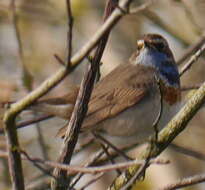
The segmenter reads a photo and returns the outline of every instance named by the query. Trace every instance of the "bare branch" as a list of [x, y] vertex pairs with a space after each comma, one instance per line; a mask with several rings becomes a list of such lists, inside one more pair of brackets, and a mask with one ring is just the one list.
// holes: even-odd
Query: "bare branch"
[[205, 174], [200, 174], [202, 175], [196, 175], [182, 179], [175, 182], [176, 183], [169, 184], [164, 187], [159, 189], [160, 190], [173, 190], [180, 189], [186, 187], [187, 187], [201, 183], [205, 182]]
[[[148, 146], [146, 150], [141, 153], [138, 159], [144, 159], [149, 158], [147, 157], [153, 158], [157, 156], [172, 142], [174, 138], [182, 132], [186, 127], [188, 123], [194, 116], [203, 104], [205, 101], [205, 83], [203, 83], [203, 84], [195, 93], [191, 98], [186, 104], [178, 113], [167, 125], [167, 126], [160, 131], [158, 135], [158, 140], [157, 142], [153, 140], [151, 142]], [[118, 190], [125, 186], [129, 180], [133, 176], [137, 173], [140, 167], [139, 165], [136, 165], [126, 170], [126, 175], [124, 174], [121, 175], [115, 179], [113, 183], [110, 187], [109, 189], [112, 190]]]
[[[139, 164], [142, 165], [147, 161], [142, 160], [138, 160], [128, 161], [120, 163], [107, 165], [106, 166], [88, 167], [75, 166], [73, 165], [61, 164], [57, 162], [49, 161], [38, 158], [34, 158], [30, 156], [24, 151], [21, 150], [20, 152], [25, 156], [27, 160], [32, 162], [34, 165], [39, 167], [38, 163], [39, 164], [41, 164], [49, 166], [55, 168], [60, 168], [63, 170], [68, 171], [71, 173], [69, 174], [82, 173], [88, 173], [92, 174], [104, 172], [107, 172], [118, 169], [124, 169], [135, 164]], [[169, 161], [160, 159], [152, 159], [154, 160], [150, 160], [149, 164], [169, 164]]]
[[[73, 152], [78, 139], [78, 137], [81, 125], [86, 114], [91, 93], [93, 88], [96, 75], [96, 74], [99, 69], [99, 65], [105, 46], [107, 42], [110, 31], [110, 28], [104, 35], [100, 42], [99, 43], [92, 63], [88, 71], [85, 75], [81, 85], [76, 103], [65, 135], [63, 147], [62, 147], [59, 159], [59, 162], [62, 163], [68, 164], [70, 163]], [[62, 170], [58, 168], [55, 168], [54, 173], [55, 177], [56, 175], [57, 180], [52, 180], [51, 185], [52, 189], [54, 190], [61, 189], [63, 190], [68, 188], [69, 186], [69, 177], [67, 176], [67, 172]], [[109, 14], [110, 16], [113, 10], [114, 10], [114, 6], [112, 6], [112, 1], [108, 0], [108, 2], [105, 11], [106, 13], [105, 17], [108, 18]], [[126, 7], [129, 2], [128, 0], [123, 2], [125, 2], [123, 7]]]
[[67, 11], [68, 21], [68, 27], [67, 42], [67, 49], [68, 53], [67, 58], [67, 64], [66, 64], [69, 68], [71, 59], [72, 51], [72, 37], [73, 21], [72, 11], [71, 9], [70, 0], [66, 0]]
[[139, 12], [144, 11], [152, 5], [153, 5], [154, 1], [155, 0], [151, 0], [147, 2], [146, 2], [140, 6], [136, 7], [137, 8], [133, 8], [129, 10], [129, 14], [132, 14], [141, 13]]
[[[105, 151], [101, 150], [100, 151], [96, 153], [92, 159], [87, 163], [83, 166], [85, 167], [97, 165], [102, 165], [102, 164], [107, 162], [108, 161], [108, 157], [104, 156], [103, 157], [104, 152]], [[83, 175], [84, 174], [80, 173], [72, 180], [72, 183], [70, 187], [72, 188], [79, 180]], [[136, 144], [132, 144], [128, 146], [126, 144], [126, 146], [121, 148], [121, 151], [127, 151], [133, 149], [133, 147], [136, 147]], [[117, 157], [118, 156], [118, 152], [114, 151], [110, 151], [112, 152], [110, 153], [113, 159]]]
[[202, 84], [195, 84], [191, 85], [185, 85], [181, 86], [181, 91], [193, 90], [196, 89], [200, 88]]
[[187, 49], [177, 62], [177, 65], [180, 65], [188, 58], [196, 51], [205, 43], [205, 33], [198, 41]]
[[[25, 189], [24, 182], [23, 170], [22, 169], [21, 157], [18, 151], [19, 146], [19, 142], [16, 130], [12, 128], [15, 128], [15, 117], [13, 117], [5, 121], [4, 119], [4, 121], [6, 136], [8, 151], [8, 159], [9, 171], [11, 179], [12, 185], [13, 190], [23, 190]], [[22, 50], [20, 41], [20, 37], [19, 32], [17, 27], [17, 23], [15, 11], [15, 0], [12, 0], [10, 5], [12, 10], [12, 17], [15, 28], [17, 40], [18, 41], [20, 57], [22, 58]]]
[[[50, 90], [58, 84], [61, 80], [65, 78], [69, 72], [70, 72], [68, 68], [61, 67], [55, 74], [54, 74], [44, 82], [36, 89], [30, 93], [25, 97], [21, 100], [16, 103], [13, 104], [6, 112], [4, 116], [5, 132], [7, 136], [8, 142], [7, 140], [9, 154], [10, 156], [10, 165], [12, 169], [9, 171], [18, 171], [18, 175], [12, 174], [17, 180], [22, 181], [19, 183], [23, 185], [22, 175], [19, 174], [22, 173], [21, 160], [20, 155], [18, 151], [18, 147], [19, 143], [18, 142], [16, 128], [15, 123], [15, 119], [18, 113], [19, 113], [24, 109], [31, 104]], [[116, 9], [113, 13], [100, 28], [95, 34], [89, 42], [83, 46], [83, 48], [76, 54], [72, 57], [71, 62], [71, 66], [74, 66], [80, 62], [84, 59], [84, 57], [88, 55], [88, 54], [96, 45], [105, 33], [111, 29], [123, 15], [120, 10]], [[123, 5], [129, 2], [131, 0], [123, 0], [121, 5]], [[21, 185], [19, 189], [23, 190], [25, 186]]]
[[205, 161], [205, 155], [202, 153], [198, 152], [194, 150], [189, 149], [191, 148], [187, 148], [171, 143], [169, 147], [170, 148], [177, 152], [178, 152], [187, 156], [190, 156], [196, 159], [200, 160]]
[[[95, 154], [93, 158], [91, 158], [91, 160], [84, 165], [84, 167], [93, 166], [97, 161], [104, 153], [104, 152], [105, 151], [101, 150], [99, 151]], [[74, 187], [83, 175], [83, 173], [78, 173], [75, 177], [71, 182], [71, 186], [70, 184], [71, 189]]]
[[205, 41], [197, 51], [196, 53], [192, 55], [188, 62], [183, 66], [180, 72], [180, 77], [188, 70], [191, 68], [191, 67], [198, 59], [204, 51], [205, 49]]
[[138, 170], [131, 178], [127, 183], [126, 185], [121, 188], [121, 190], [126, 190], [132, 186], [135, 182], [135, 181], [143, 176], [147, 167], [150, 165], [149, 160], [150, 162], [150, 158], [147, 158], [145, 162], [140, 166]]
[[[47, 120], [48, 119], [50, 119], [54, 117], [55, 116], [49, 115], [44, 115], [37, 117], [28, 121], [22, 121], [18, 123], [17, 122], [16, 128], [18, 129], [23, 128], [36, 123]], [[4, 130], [2, 129], [0, 129], [0, 134], [4, 134]]]

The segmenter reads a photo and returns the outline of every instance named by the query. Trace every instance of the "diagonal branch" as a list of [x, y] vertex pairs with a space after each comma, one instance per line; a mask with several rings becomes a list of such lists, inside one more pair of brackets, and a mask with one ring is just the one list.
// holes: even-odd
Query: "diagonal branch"
[[177, 65], [180, 65], [195, 52], [205, 43], [205, 34], [203, 34], [201, 38], [198, 40], [200, 41], [198, 41], [187, 49], [188, 50], [185, 50], [184, 54], [181, 56], [177, 62]]
[[[83, 120], [86, 114], [88, 108], [88, 104], [95, 80], [97, 71], [99, 70], [99, 64], [104, 50], [108, 39], [111, 28], [104, 33], [104, 34], [98, 45], [96, 52], [91, 65], [90, 65], [88, 70], [84, 77], [83, 81], [82, 81], [78, 96], [75, 107], [70, 120], [65, 136], [63, 147], [62, 147], [60, 155], [59, 160], [60, 163], [69, 164], [71, 160], [74, 149], [78, 139], [78, 137]], [[54, 176], [58, 179], [52, 179], [51, 186], [53, 190], [64, 190], [70, 187], [70, 180], [68, 175], [67, 177], [67, 171], [63, 171], [62, 169], [56, 168], [55, 168], [54, 172]], [[104, 19], [105, 19], [109, 18], [115, 7], [115, 6], [112, 0], [108, 0], [106, 6]], [[132, 0], [123, 0], [125, 1], [121, 1], [120, 8], [122, 5], [122, 9], [127, 8], [127, 7], [131, 1]], [[123, 14], [121, 11], [121, 9], [117, 9], [113, 14], [117, 11], [117, 12], [121, 13], [121, 17]]]
[[176, 183], [169, 184], [164, 187], [159, 189], [160, 190], [173, 190], [180, 189], [185, 187], [189, 187], [200, 183], [204, 183], [205, 181], [205, 174], [203, 173], [204, 174], [196, 175], [184, 178], [175, 182]]
[[180, 78], [189, 68], [190, 70], [190, 68], [198, 59], [205, 50], [205, 42], [203, 42], [197, 51], [193, 54], [189, 60], [182, 68], [180, 72]]
[[[158, 137], [158, 141], [154, 143], [153, 139], [149, 145], [148, 145], [147, 149], [142, 152], [138, 159], [145, 159], [145, 161], [147, 157], [153, 158], [158, 156], [164, 149], [166, 149], [169, 144], [173, 141], [175, 137], [181, 133], [186, 127], [188, 123], [194, 116], [200, 108], [205, 101], [205, 83], [203, 83], [203, 84], [186, 104], [172, 120], [168, 123], [166, 127], [159, 132]], [[140, 167], [139, 165], [135, 165], [134, 167], [131, 167], [124, 173], [115, 179], [113, 183], [109, 188], [111, 190], [118, 190], [120, 189], [127, 184], [132, 177], [133, 176], [137, 173]]]
[[[11, 159], [9, 159], [10, 165], [10, 175], [16, 177], [17, 181], [21, 181], [18, 189], [24, 190], [24, 187], [22, 177], [23, 176], [19, 174], [22, 170], [20, 154], [18, 151], [18, 146], [19, 146], [16, 128], [15, 123], [15, 119], [18, 114], [24, 109], [46, 93], [58, 84], [61, 80], [65, 78], [70, 71], [68, 67], [63, 67], [60, 69], [44, 82], [36, 89], [30, 93], [25, 97], [21, 100], [13, 104], [10, 109], [7, 110], [4, 116], [5, 132], [7, 138], [8, 152]], [[93, 36], [88, 42], [88, 43], [83, 46], [71, 59], [71, 68], [83, 60], [96, 45], [100, 40], [105, 33], [113, 27], [122, 16], [124, 14], [120, 10], [116, 9], [113, 13]], [[130, 0], [122, 0], [122, 6], [126, 5]], [[16, 175], [11, 171], [18, 171], [18, 175]]]

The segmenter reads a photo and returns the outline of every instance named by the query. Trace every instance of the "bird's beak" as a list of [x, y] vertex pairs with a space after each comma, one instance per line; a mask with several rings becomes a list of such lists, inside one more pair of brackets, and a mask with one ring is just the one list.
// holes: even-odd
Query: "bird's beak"
[[137, 42], [137, 46], [138, 50], [139, 50], [143, 49], [145, 45], [145, 41], [143, 40], [138, 40]]

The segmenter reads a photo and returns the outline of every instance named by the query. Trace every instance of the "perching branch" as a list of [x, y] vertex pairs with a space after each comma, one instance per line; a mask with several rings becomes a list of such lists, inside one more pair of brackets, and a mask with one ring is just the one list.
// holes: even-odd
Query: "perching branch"
[[[157, 142], [152, 140], [150, 144], [148, 145], [147, 149], [143, 151], [140, 155], [138, 159], [145, 159], [145, 161], [148, 156], [151, 158], [157, 157], [174, 139], [174, 138], [182, 132], [186, 127], [188, 123], [194, 116], [200, 108], [205, 101], [205, 83], [203, 83], [203, 84], [195, 93], [191, 98], [186, 104], [178, 113], [167, 125], [167, 126], [160, 131], [158, 135], [158, 140]], [[132, 177], [133, 176], [137, 173], [140, 167], [139, 165], [134, 165], [136, 166], [131, 167], [124, 173], [115, 179], [113, 183], [109, 188], [111, 190], [118, 190], [120, 189], [127, 184]]]

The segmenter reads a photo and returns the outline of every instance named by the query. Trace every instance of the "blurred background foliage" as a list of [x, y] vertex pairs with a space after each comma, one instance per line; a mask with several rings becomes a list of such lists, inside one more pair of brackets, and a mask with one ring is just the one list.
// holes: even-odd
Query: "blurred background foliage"
[[[24, 96], [28, 92], [23, 84], [27, 83], [34, 88], [44, 81], [48, 77], [52, 75], [60, 66], [52, 55], [57, 54], [62, 58], [66, 58], [67, 30], [67, 15], [66, 11], [65, 0], [16, 0], [16, 10], [17, 26], [19, 31], [22, 48], [22, 58], [19, 54], [19, 45], [13, 20], [13, 14], [9, 0], [0, 0], [0, 101], [6, 101], [17, 100]], [[117, 65], [126, 61], [135, 49], [136, 40], [145, 33], [159, 33], [167, 38], [177, 60], [182, 56], [186, 49], [197, 42], [204, 34], [205, 22], [204, 18], [205, 14], [205, 0], [156, 0], [150, 8], [145, 10], [139, 14], [129, 15], [122, 19], [112, 32], [103, 57], [102, 76], [109, 72]], [[168, 149], [161, 156], [171, 160], [171, 164], [167, 166], [153, 166], [148, 170], [146, 180], [140, 184], [140, 189], [155, 189], [182, 177], [196, 174], [205, 171], [203, 162], [193, 158], [180, 154]], [[39, 128], [32, 126], [19, 130], [19, 134], [22, 147], [34, 156], [38, 156], [55, 160], [61, 143], [61, 139], [54, 138], [58, 128], [63, 125], [64, 121], [55, 119], [47, 121], [42, 123]], [[87, 0], [71, 0], [74, 19], [73, 40], [73, 53], [77, 52], [93, 35], [101, 25], [105, 1]], [[180, 145], [205, 154], [204, 144], [205, 129], [204, 131], [205, 118], [204, 116], [205, 112], [202, 108], [189, 125], [189, 127], [174, 141]], [[182, 78], [182, 84], [198, 84], [205, 80], [205, 71], [204, 58], [202, 57], [194, 65]], [[87, 61], [83, 61], [83, 63], [57, 87], [48, 94], [51, 95], [63, 95], [68, 89], [68, 85], [72, 83], [79, 84], [82, 78]], [[39, 177], [40, 172], [30, 164], [24, 161], [24, 171], [26, 178], [25, 180], [27, 185], [33, 185], [33, 179], [46, 179]], [[6, 160], [2, 158], [0, 164], [0, 189], [10, 189], [10, 182], [8, 176], [8, 171]], [[110, 181], [110, 174], [88, 189], [105, 189]], [[22, 59], [28, 73], [32, 76], [33, 82], [26, 78], [22, 79], [24, 69], [22, 63]], [[5, 150], [5, 144], [4, 137], [0, 135], [0, 146], [1, 150]], [[201, 184], [188, 188], [195, 190], [205, 189], [205, 185]], [[138, 6], [146, 1], [134, 1], [133, 6]], [[2, 119], [3, 107], [0, 110], [0, 119]], [[38, 143], [42, 141], [42, 135], [43, 139], [44, 148]], [[82, 157], [74, 159], [80, 161], [82, 165]], [[28, 113], [24, 116], [29, 118]], [[136, 152], [132, 150], [132, 155]], [[92, 153], [84, 153], [87, 155]]]

